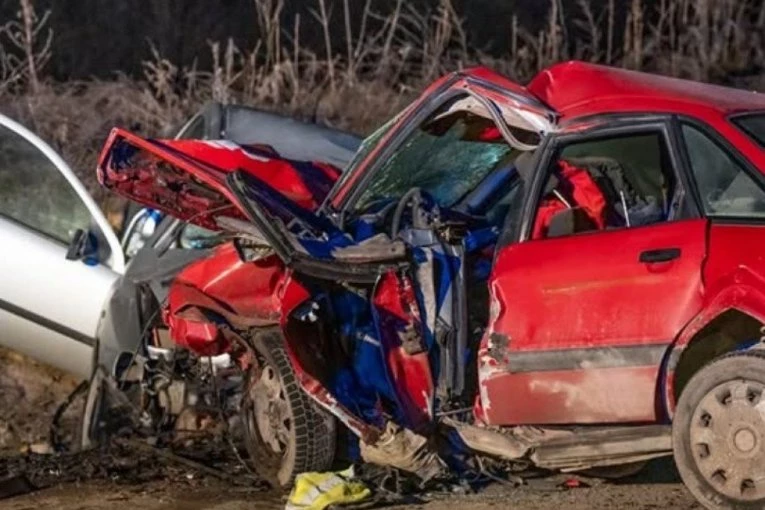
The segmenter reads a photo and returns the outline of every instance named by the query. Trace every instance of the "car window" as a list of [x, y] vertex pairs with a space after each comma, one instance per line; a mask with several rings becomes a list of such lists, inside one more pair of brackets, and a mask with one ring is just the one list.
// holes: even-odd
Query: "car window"
[[59, 241], [67, 244], [77, 229], [88, 229], [91, 218], [89, 211], [78, 195], [56, 166], [32, 143], [17, 133], [0, 124], [0, 214]]
[[455, 107], [461, 98], [457, 98], [444, 105], [410, 133], [394, 154], [377, 169], [353, 208], [358, 212], [366, 210], [371, 204], [382, 201], [389, 202], [398, 200], [410, 189], [418, 187], [432, 197], [440, 207], [451, 207], [494, 170], [512, 161], [517, 154], [505, 141], [491, 119], [468, 110]]
[[648, 225], [668, 220], [670, 216], [670, 204], [676, 188], [675, 172], [670, 162], [666, 140], [660, 131], [606, 137], [593, 140], [570, 143], [559, 150], [551, 165], [542, 196], [537, 208], [532, 235], [533, 239], [556, 237], [591, 231]]
[[765, 148], [765, 114], [758, 114], [756, 115], [747, 115], [734, 118], [733, 122], [762, 147]]
[[700, 195], [703, 208], [708, 215], [733, 217], [746, 216], [765, 217], [765, 192], [746, 171], [742, 165], [727, 151], [705, 133], [690, 124], [683, 124], [682, 131], [687, 148], [692, 172]]

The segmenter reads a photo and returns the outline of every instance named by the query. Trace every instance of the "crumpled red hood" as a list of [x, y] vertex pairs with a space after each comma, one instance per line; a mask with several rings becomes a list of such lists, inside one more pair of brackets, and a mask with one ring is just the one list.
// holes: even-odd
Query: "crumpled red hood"
[[219, 230], [214, 217], [221, 215], [245, 219], [237, 200], [226, 184], [227, 175], [238, 170], [251, 174], [280, 192], [286, 198], [311, 211], [318, 208], [339, 176], [340, 171], [331, 165], [317, 162], [299, 162], [281, 158], [271, 147], [257, 146], [241, 146], [229, 141], [167, 140], [144, 139], [123, 129], [112, 129], [100, 156], [97, 171], [99, 182], [105, 187], [125, 197], [178, 218], [215, 230]]

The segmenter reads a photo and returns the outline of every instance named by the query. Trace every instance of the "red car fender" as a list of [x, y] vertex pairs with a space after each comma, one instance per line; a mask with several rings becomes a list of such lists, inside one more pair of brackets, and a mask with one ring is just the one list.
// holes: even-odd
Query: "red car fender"
[[170, 330], [173, 341], [201, 355], [216, 355], [227, 351], [230, 346], [219, 326], [224, 323], [240, 331], [258, 327], [277, 326], [280, 322], [283, 304], [280, 291], [288, 276], [281, 261], [274, 254], [253, 262], [242, 262], [232, 243], [228, 243], [218, 248], [210, 257], [198, 261], [190, 265], [176, 277], [170, 287], [167, 302], [163, 311], [163, 318]]
[[182, 285], [172, 285], [168, 295], [168, 303], [163, 312], [163, 319], [169, 329], [172, 340], [179, 346], [186, 348], [202, 356], [215, 356], [227, 351], [229, 346], [222, 335], [218, 326], [204, 310], [208, 310], [220, 314], [224, 311], [220, 305], [193, 287]]
[[278, 325], [281, 314], [281, 304], [278, 291], [286, 277], [284, 265], [277, 256], [271, 255], [255, 261], [245, 262], [241, 260], [233, 243], [226, 243], [215, 250], [211, 256], [193, 263], [180, 273], [173, 283], [173, 287], [184, 285], [195, 288], [224, 307], [225, 315], [232, 323], [242, 329], [258, 326]]
[[765, 323], [765, 294], [760, 289], [765, 288], [765, 284], [760, 276], [744, 268], [742, 268], [717, 283], [723, 284], [716, 293], [711, 296], [704, 307], [689, 323], [683, 330], [670, 348], [663, 376], [663, 393], [664, 406], [670, 418], [673, 417], [676, 405], [675, 392], [675, 369], [685, 349], [696, 336], [700, 332], [715, 319], [724, 313], [731, 310], [737, 310]]

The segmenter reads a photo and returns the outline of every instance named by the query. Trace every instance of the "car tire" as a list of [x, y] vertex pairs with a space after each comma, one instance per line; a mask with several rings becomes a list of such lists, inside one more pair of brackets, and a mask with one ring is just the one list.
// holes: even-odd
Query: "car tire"
[[735, 509], [765, 509], [765, 352], [751, 351], [723, 356], [713, 361], [700, 370], [690, 379], [679, 399], [673, 423], [673, 446], [675, 462], [684, 484], [697, 500], [710, 510]]
[[318, 406], [299, 386], [285, 349], [283, 336], [273, 330], [253, 334], [253, 345], [259, 366], [253, 368], [248, 375], [243, 398], [243, 417], [246, 445], [256, 471], [273, 485], [288, 488], [293, 484], [296, 476], [302, 472], [325, 471], [331, 467], [335, 450], [336, 427], [334, 418]]

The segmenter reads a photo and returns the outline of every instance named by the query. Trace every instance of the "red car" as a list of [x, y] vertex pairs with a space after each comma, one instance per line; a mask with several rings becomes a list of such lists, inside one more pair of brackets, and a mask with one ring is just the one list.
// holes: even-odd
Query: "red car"
[[427, 478], [466, 456], [525, 463], [549, 470], [625, 473], [652, 458], [673, 454], [687, 488], [708, 508], [765, 508], [765, 352], [760, 341], [765, 312], [765, 96], [753, 93], [570, 61], [545, 70], [523, 87], [483, 67], [453, 74], [436, 81], [420, 98], [366, 140], [352, 164], [342, 172], [326, 164], [288, 161], [266, 146], [145, 140], [115, 129], [98, 164], [102, 184], [154, 208], [233, 236], [210, 257], [191, 265], [175, 279], [163, 315], [175, 344], [207, 357], [228, 353], [249, 375], [242, 411], [254, 457], [271, 459], [278, 480], [287, 486], [300, 471], [327, 469], [334, 458], [336, 427], [352, 431], [363, 460], [409, 470]]

